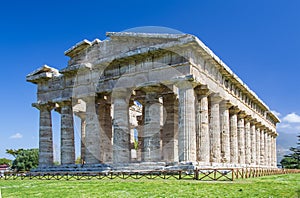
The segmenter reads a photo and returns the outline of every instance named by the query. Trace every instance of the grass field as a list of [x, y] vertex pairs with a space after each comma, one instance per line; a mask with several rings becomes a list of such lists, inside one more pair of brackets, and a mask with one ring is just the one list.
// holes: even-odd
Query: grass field
[[132, 179], [128, 180], [117, 179], [111, 180], [107, 179], [103, 180], [72, 180], [68, 181], [46, 180], [0, 180], [0, 185], [2, 196], [2, 198], [13, 197], [72, 197], [124, 197], [128, 198], [133, 197], [281, 197], [286, 197], [290, 198], [296, 197], [300, 197], [300, 174], [291, 174], [285, 175], [267, 176], [258, 178], [242, 179], [231, 182], [215, 182], [187, 180], [178, 180], [172, 179], [168, 180], [158, 179], [151, 180], [145, 179], [136, 180]]

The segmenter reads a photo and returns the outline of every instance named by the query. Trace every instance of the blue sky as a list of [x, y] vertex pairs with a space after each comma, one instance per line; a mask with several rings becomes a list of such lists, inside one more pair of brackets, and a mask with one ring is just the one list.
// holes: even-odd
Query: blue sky
[[[226, 1], [220, 0], [205, 1], [201, 0], [181, 1], [177, 0], [167, 1], [160, 0], [144, 1], [98, 1], [94, 0], [76, 1], [38, 1], [28, 0], [26, 1], [2, 1], [0, 5], [0, 56], [1, 72], [0, 85], [2, 90], [0, 100], [2, 106], [0, 116], [0, 157], [8, 157], [5, 153], [6, 148], [30, 148], [38, 146], [38, 111], [31, 107], [31, 103], [36, 101], [36, 86], [25, 81], [25, 75], [44, 64], [61, 69], [67, 65], [68, 58], [64, 56], [64, 51], [78, 42], [84, 39], [92, 40], [96, 38], [103, 40], [107, 31], [122, 31], [126, 29], [143, 26], [162, 26], [176, 29], [182, 32], [196, 35], [226, 63], [270, 108], [278, 113], [282, 121], [278, 128], [281, 138], [286, 138], [286, 141], [296, 142], [296, 135], [300, 130], [300, 90], [300, 65], [299, 61], [300, 49], [300, 1], [296, 0], [281, 1], [277, 0], [254, 0], [250, 1], [230, 0]], [[54, 127], [56, 142], [59, 132], [59, 116], [54, 112]]]

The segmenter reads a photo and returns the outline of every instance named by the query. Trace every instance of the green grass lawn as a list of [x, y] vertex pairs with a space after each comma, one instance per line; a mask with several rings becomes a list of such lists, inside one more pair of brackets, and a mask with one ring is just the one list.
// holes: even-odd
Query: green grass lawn
[[127, 197], [125, 198], [134, 197], [286, 197], [291, 198], [296, 197], [300, 197], [300, 174], [290, 174], [288, 175], [283, 175], [269, 176], [257, 178], [243, 179], [236, 180], [232, 182], [221, 181], [223, 182], [185, 180], [181, 180], [169, 179], [170, 180], [156, 179], [152, 180], [144, 179], [137, 180], [131, 179], [126, 180], [118, 179], [111, 180], [107, 179], [103, 180], [72, 180], [68, 181], [60, 180], [13, 180], [0, 180], [0, 186], [2, 193], [2, 198], [13, 197], [72, 197]]

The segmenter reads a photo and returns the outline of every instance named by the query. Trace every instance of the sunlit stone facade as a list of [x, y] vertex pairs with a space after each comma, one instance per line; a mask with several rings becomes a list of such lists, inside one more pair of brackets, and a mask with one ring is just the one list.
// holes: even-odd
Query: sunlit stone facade
[[101, 164], [105, 163], [115, 167], [124, 164], [151, 164], [170, 165], [191, 164], [195, 167], [276, 167], [276, 124], [280, 121], [259, 98], [211, 51], [197, 37], [186, 34], [157, 34], [122, 32], [119, 33], [106, 33], [110, 39], [102, 41], [97, 39], [91, 42], [84, 40], [65, 52], [70, 58], [67, 67], [59, 71], [48, 66], [43, 66], [27, 76], [27, 81], [37, 84], [38, 88], [37, 97], [37, 102], [32, 105], [40, 110], [40, 121], [39, 158], [40, 168], [53, 166], [53, 148], [51, 116], [51, 111], [56, 109], [61, 115], [61, 165], [75, 164], [74, 123], [74, 115], [81, 119], [81, 154], [82, 160], [86, 165]]

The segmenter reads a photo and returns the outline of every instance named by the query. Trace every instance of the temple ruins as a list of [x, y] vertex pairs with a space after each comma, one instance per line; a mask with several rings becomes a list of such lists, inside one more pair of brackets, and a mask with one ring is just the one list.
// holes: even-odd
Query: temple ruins
[[206, 46], [195, 36], [187, 34], [168, 34], [121, 32], [108, 32], [106, 40], [101, 41], [97, 39], [93, 41], [84, 40], [66, 51], [64, 55], [71, 57], [66, 68], [59, 70], [45, 65], [26, 76], [27, 81], [37, 85], [37, 102], [31, 104], [39, 110], [39, 170], [55, 168], [53, 164], [53, 153], [52, 110], [59, 112], [61, 116], [61, 167], [75, 167], [74, 116], [78, 116], [81, 120], [81, 149], [82, 167], [108, 167], [112, 169], [141, 168], [159, 167], [163, 169], [169, 167], [175, 168], [185, 166], [194, 167], [276, 167], [276, 139], [277, 135], [276, 126], [279, 120], [264, 102]]

